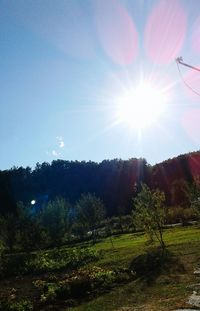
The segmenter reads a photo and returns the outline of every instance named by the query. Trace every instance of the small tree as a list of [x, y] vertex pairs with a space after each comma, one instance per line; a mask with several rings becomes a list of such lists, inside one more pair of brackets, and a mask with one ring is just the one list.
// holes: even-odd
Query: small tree
[[53, 201], [51, 201], [45, 206], [44, 206], [42, 212], [41, 210], [40, 221], [41, 225], [44, 226], [48, 233], [53, 244], [61, 244], [65, 234], [69, 232], [70, 226], [71, 226], [69, 218], [70, 216], [70, 206], [68, 202], [67, 202], [62, 198], [57, 198]]
[[18, 202], [17, 205], [18, 227], [19, 234], [18, 237], [19, 243], [21, 248], [28, 251], [45, 245], [44, 237], [42, 232], [43, 228], [42, 227], [39, 223], [39, 219], [38, 215], [33, 214], [29, 205], [25, 206], [22, 202]]
[[197, 177], [194, 181], [190, 189], [190, 202], [191, 206], [194, 210], [199, 220], [200, 218], [200, 177]]
[[163, 250], [165, 249], [165, 244], [163, 238], [163, 227], [165, 220], [165, 211], [164, 207], [165, 197], [164, 193], [158, 190], [151, 191], [148, 185], [142, 184], [141, 191], [134, 200], [134, 206], [135, 208], [133, 213], [135, 225], [140, 228], [143, 228], [146, 233], [149, 237], [151, 242], [155, 236]]
[[105, 208], [103, 202], [93, 194], [87, 193], [89, 194], [83, 194], [80, 199], [76, 204], [76, 210], [77, 214], [76, 221], [79, 225], [79, 226], [82, 230], [82, 234], [85, 233], [85, 235], [88, 231], [92, 231], [92, 235], [95, 240], [96, 235], [95, 231], [98, 225], [99, 225], [105, 214]]
[[123, 215], [124, 209], [121, 205], [117, 207], [117, 210], [119, 222], [120, 229], [122, 234], [124, 233], [123, 222]]

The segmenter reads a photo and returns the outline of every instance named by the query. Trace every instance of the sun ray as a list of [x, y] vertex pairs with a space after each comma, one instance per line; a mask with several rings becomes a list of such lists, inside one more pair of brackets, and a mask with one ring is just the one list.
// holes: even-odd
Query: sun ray
[[149, 126], [158, 120], [160, 116], [164, 113], [165, 109], [165, 105], [167, 100], [167, 96], [162, 89], [158, 89], [153, 86], [147, 81], [141, 81], [139, 85], [135, 88], [127, 89], [118, 99], [118, 109], [117, 113], [120, 121], [125, 123], [131, 128], [137, 129], [139, 131]]

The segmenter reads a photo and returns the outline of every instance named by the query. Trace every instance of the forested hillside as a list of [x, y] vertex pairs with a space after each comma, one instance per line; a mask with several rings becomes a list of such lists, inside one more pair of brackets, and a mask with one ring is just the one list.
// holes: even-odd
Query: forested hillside
[[149, 165], [145, 159], [135, 159], [123, 160], [119, 159], [109, 160], [105, 160], [100, 163], [58, 160], [48, 163], [37, 164], [34, 170], [22, 167], [9, 169], [10, 170], [0, 171], [0, 213], [3, 214], [9, 211], [15, 211], [17, 202], [21, 201], [28, 205], [32, 200], [36, 200], [35, 208], [38, 208], [48, 201], [54, 199], [59, 196], [64, 198], [72, 204], [78, 200], [83, 193], [94, 193], [97, 197], [101, 198], [105, 205], [107, 216], [117, 215], [120, 209], [122, 214], [126, 214], [130, 212], [131, 208], [131, 200], [137, 194], [141, 181], [153, 188], [158, 188], [164, 191], [166, 196], [168, 205], [179, 203], [181, 192], [187, 183], [191, 183], [196, 175], [200, 175], [200, 152], [195, 152], [176, 157], [163, 162], [154, 166]]

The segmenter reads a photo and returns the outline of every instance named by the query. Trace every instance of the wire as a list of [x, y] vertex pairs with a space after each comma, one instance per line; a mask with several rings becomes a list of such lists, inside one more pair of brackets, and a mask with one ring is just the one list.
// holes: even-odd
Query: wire
[[176, 62], [179, 74], [182, 81], [185, 85], [187, 88], [188, 88], [194, 93], [198, 96], [200, 96], [200, 93], [198, 92], [189, 85], [185, 80], [186, 79], [184, 79], [179, 66], [179, 62], [177, 59]]

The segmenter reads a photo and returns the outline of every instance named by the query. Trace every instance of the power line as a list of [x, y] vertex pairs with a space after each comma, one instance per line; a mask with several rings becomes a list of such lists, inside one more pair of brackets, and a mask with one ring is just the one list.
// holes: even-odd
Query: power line
[[187, 64], [182, 61], [182, 57], [180, 57], [176, 59], [176, 62], [179, 74], [182, 81], [188, 89], [189, 89], [198, 96], [200, 97], [200, 93], [190, 86], [185, 80], [181, 72], [179, 64], [181, 64], [192, 69], [197, 71], [200, 72], [200, 69], [198, 68]]
[[185, 66], [193, 69], [200, 72], [200, 68], [193, 66], [183, 62], [183, 58], [182, 57], [178, 57], [176, 60], [176, 62]]

